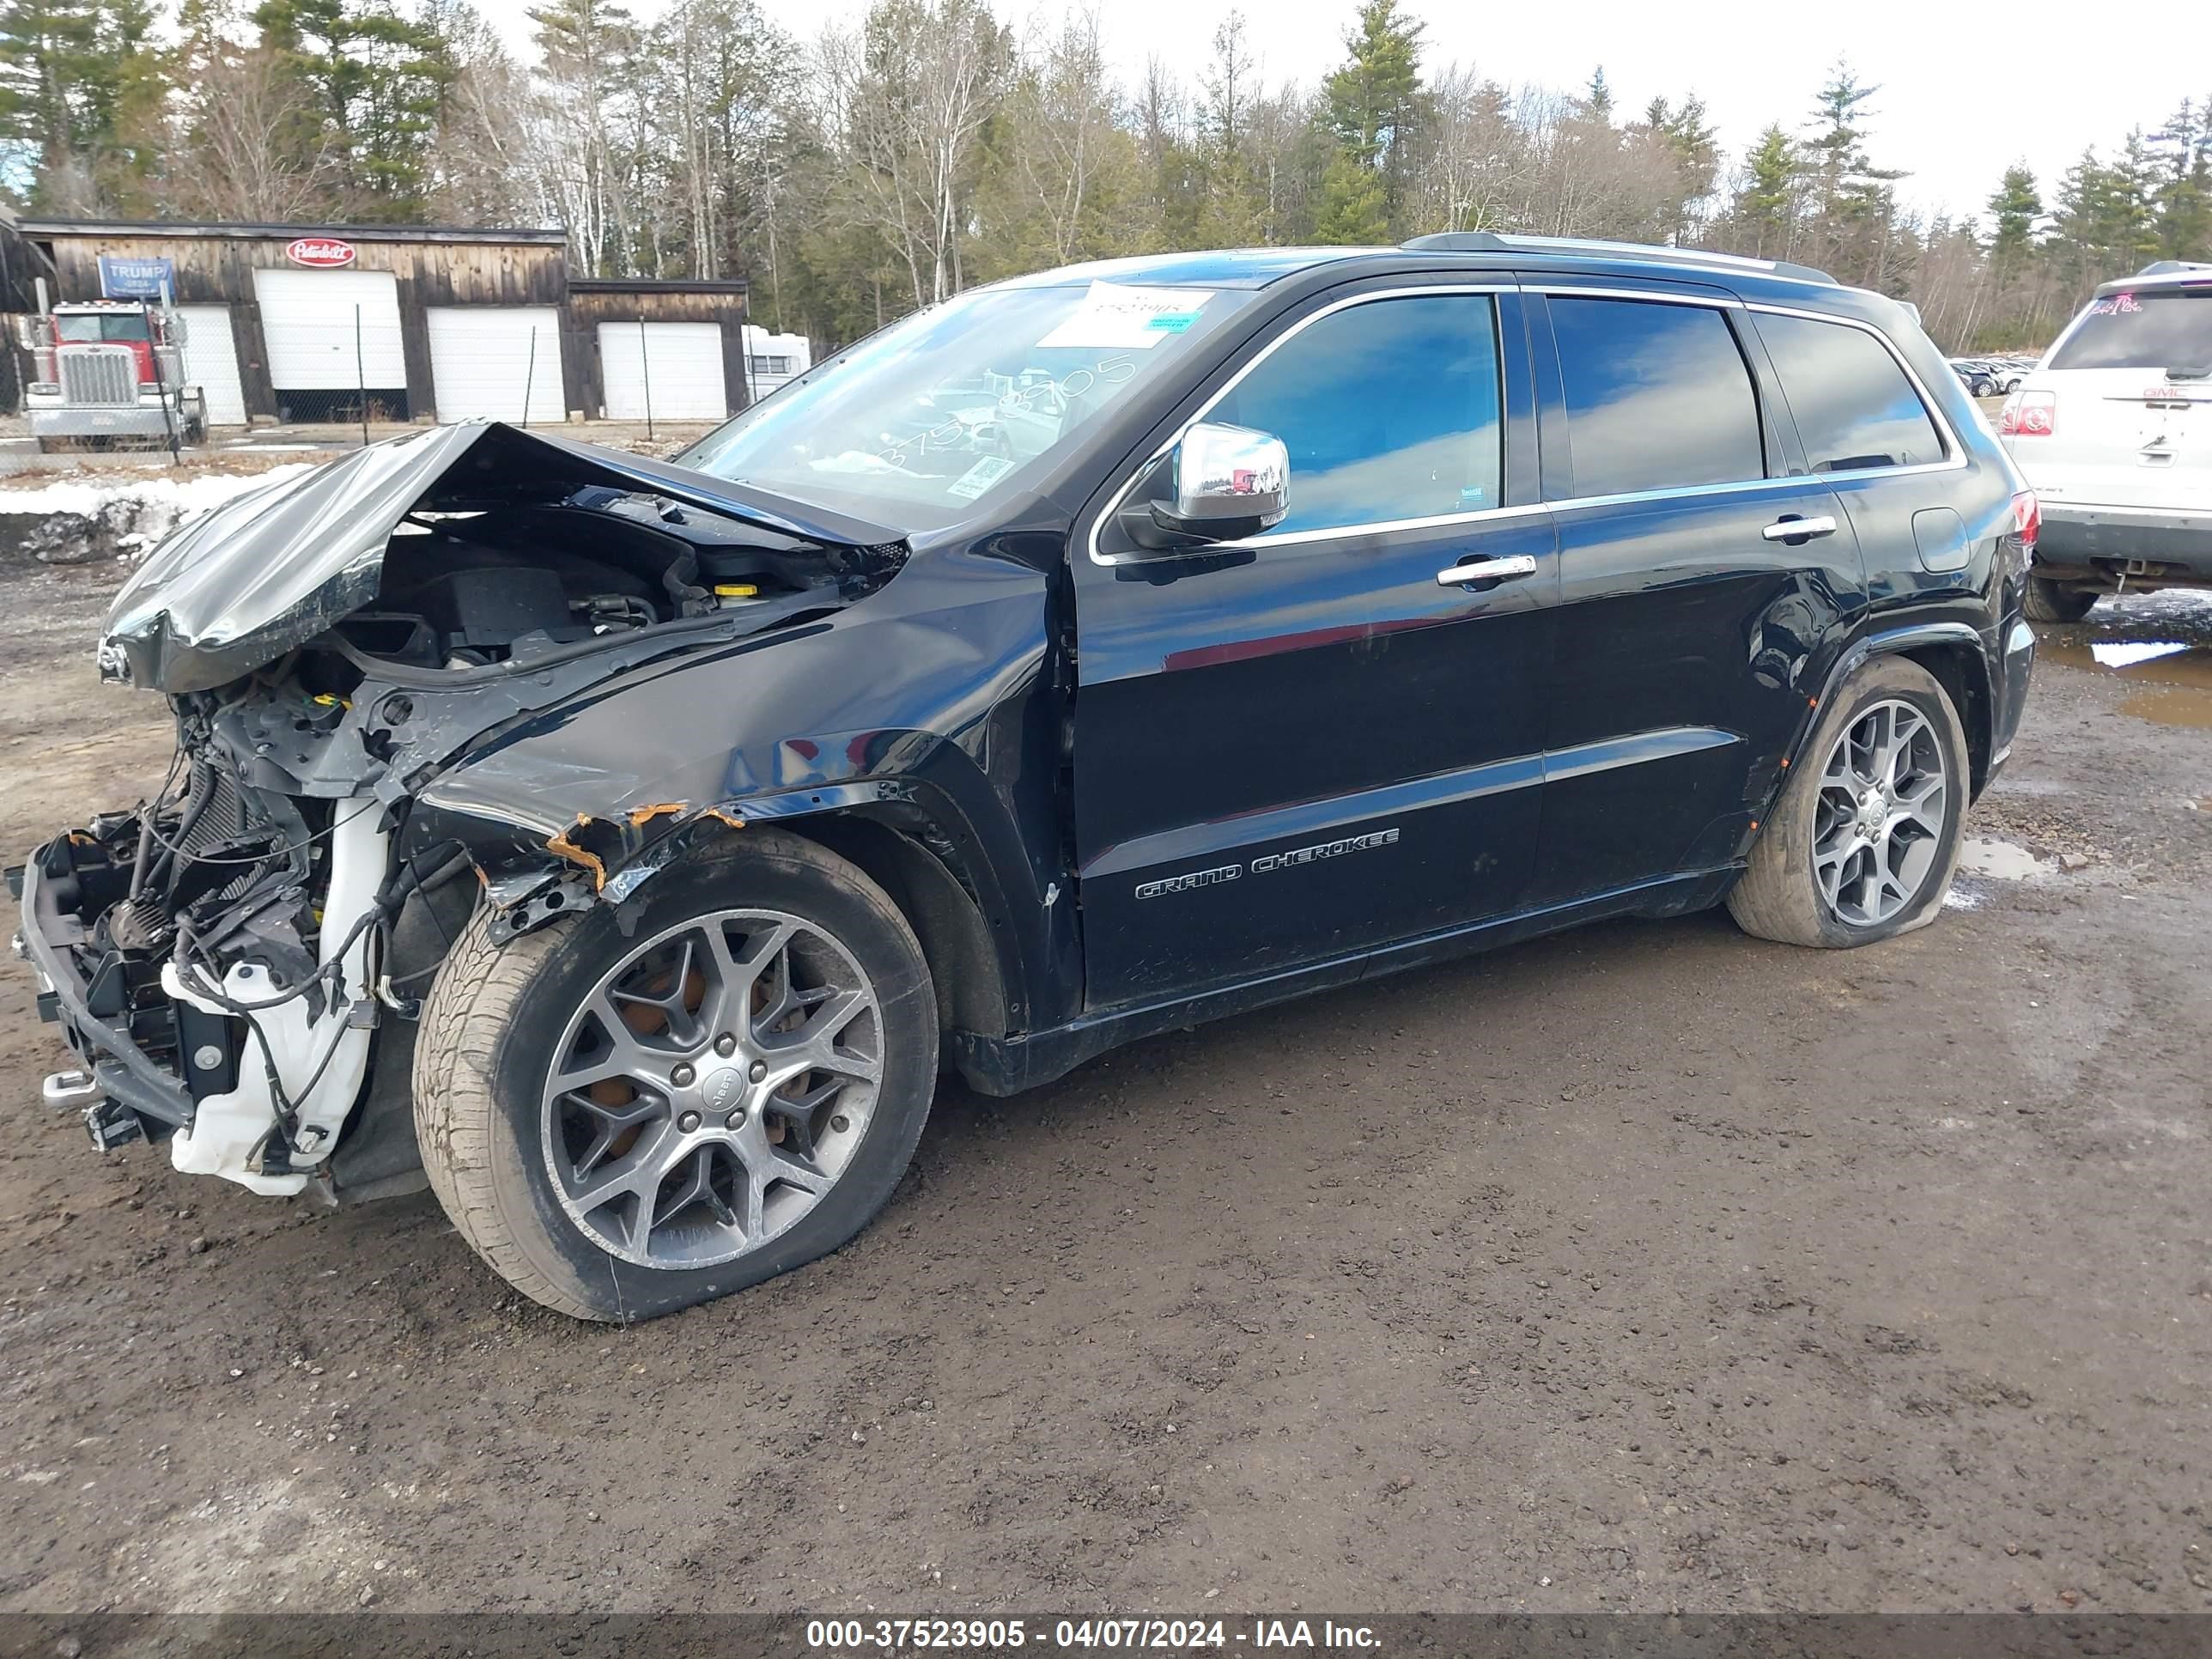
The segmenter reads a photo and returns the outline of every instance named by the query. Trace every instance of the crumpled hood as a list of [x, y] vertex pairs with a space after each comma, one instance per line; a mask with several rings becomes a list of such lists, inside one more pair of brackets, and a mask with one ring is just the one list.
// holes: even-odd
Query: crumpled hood
[[493, 422], [436, 428], [357, 450], [298, 478], [239, 495], [171, 535], [151, 552], [115, 599], [99, 649], [102, 675], [177, 694], [222, 686], [313, 638], [375, 598], [389, 535], [410, 510], [455, 510], [526, 500], [556, 501], [592, 485], [659, 495], [802, 540], [862, 547], [897, 542], [902, 532], [686, 469]]

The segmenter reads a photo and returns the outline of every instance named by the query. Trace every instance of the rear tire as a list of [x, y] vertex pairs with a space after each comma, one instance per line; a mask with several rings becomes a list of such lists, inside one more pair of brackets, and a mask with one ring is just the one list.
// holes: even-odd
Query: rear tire
[[2029, 620], [2051, 624], [2072, 623], [2083, 618], [2101, 596], [2096, 590], [2064, 586], [2040, 578], [2030, 577], [2027, 583], [2022, 603], [2023, 612]]
[[[1926, 925], [1940, 910], [1960, 857], [1970, 776], [1966, 743], [1958, 714], [1938, 681], [1917, 665], [1898, 656], [1871, 660], [1851, 676], [1820, 719], [1726, 902], [1738, 926], [1754, 936], [1814, 948], [1847, 948], [1874, 943]], [[1893, 761], [1880, 748], [1886, 731], [1894, 739]]]
[[[603, 905], [500, 946], [490, 940], [488, 911], [472, 919], [441, 967], [422, 1013], [413, 1074], [416, 1134], [429, 1183], [464, 1240], [514, 1287], [546, 1306], [580, 1319], [629, 1323], [744, 1289], [842, 1247], [887, 1202], [912, 1157], [936, 1085], [938, 1030], [934, 991], [915, 935], [891, 900], [858, 868], [811, 842], [771, 831], [752, 830], [660, 870], [617, 913]], [[830, 1070], [779, 1058], [806, 1050]]]

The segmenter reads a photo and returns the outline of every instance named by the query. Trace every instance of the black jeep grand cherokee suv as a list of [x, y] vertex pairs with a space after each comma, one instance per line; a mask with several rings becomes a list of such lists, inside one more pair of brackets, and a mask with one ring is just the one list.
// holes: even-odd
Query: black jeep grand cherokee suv
[[270, 1192], [361, 1199], [430, 1182], [466, 1240], [522, 1291], [580, 1317], [630, 1320], [731, 1291], [838, 1247], [884, 1204], [915, 1147], [942, 1063], [994, 1094], [1041, 1083], [1127, 1039], [1594, 918], [1727, 904], [1749, 932], [1808, 946], [1870, 943], [1933, 919], [1954, 869], [1965, 810], [2007, 756], [2033, 653], [2020, 601], [2035, 504], [1906, 310], [1805, 270], [1677, 252], [1461, 234], [1379, 250], [1168, 255], [1053, 272], [963, 295], [842, 353], [665, 465], [495, 424], [448, 428], [368, 449], [202, 519], [155, 551], [119, 598], [100, 648], [103, 672], [167, 694], [179, 731], [176, 764], [151, 806], [103, 815], [38, 850], [19, 873], [25, 950], [81, 1062], [46, 1085], [102, 1146], [166, 1138], [174, 1164]]

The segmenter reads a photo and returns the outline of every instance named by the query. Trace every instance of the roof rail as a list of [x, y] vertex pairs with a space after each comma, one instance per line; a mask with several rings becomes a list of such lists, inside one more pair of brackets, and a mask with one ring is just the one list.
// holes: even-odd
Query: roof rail
[[1434, 234], [1413, 238], [1401, 245], [1404, 250], [1417, 252], [1515, 253], [1620, 257], [1688, 265], [1736, 267], [1799, 281], [1837, 287], [1837, 280], [1824, 270], [1800, 264], [1691, 248], [1608, 240], [1477, 232]]
[[2160, 259], [2147, 265], [2136, 275], [2143, 276], [2179, 274], [2200, 270], [2212, 270], [2212, 263], [2184, 261], [2173, 259]]
[[1400, 246], [1404, 251], [1451, 252], [1498, 252], [1510, 251], [1504, 240], [1493, 233], [1476, 231], [1425, 234], [1407, 240]]

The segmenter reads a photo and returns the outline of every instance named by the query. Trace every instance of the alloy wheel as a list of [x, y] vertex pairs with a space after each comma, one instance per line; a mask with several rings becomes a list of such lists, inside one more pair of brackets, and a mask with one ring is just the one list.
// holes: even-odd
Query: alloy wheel
[[1820, 778], [1812, 856], [1814, 881], [1829, 913], [1847, 927], [1870, 927], [1887, 922], [1917, 900], [1936, 869], [1943, 839], [1950, 787], [1942, 743], [1932, 722], [1916, 705], [1900, 700], [1886, 700], [1863, 710], [1842, 733], [1827, 757]]
[[611, 1255], [647, 1267], [687, 1270], [727, 1262], [757, 1249], [811, 1212], [836, 1183], [863, 1141], [884, 1074], [881, 1009], [874, 987], [849, 951], [816, 925], [781, 911], [723, 911], [681, 924], [631, 949], [586, 995], [557, 1043], [544, 1091], [543, 1134], [547, 1164], [563, 1209], [583, 1232]]

